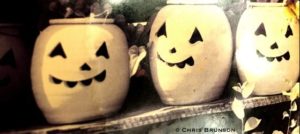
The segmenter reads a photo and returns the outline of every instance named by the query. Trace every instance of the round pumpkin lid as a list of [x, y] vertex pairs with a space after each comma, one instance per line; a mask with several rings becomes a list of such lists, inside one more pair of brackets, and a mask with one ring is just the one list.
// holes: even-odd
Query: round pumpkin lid
[[193, 4], [193, 5], [198, 4], [217, 4], [218, 2], [218, 0], [167, 0], [167, 4], [184, 4], [188, 5]]
[[110, 24], [114, 23], [114, 19], [100, 18], [96, 18], [88, 17], [86, 18], [73, 18], [57, 19], [52, 19], [48, 22], [51, 24]]

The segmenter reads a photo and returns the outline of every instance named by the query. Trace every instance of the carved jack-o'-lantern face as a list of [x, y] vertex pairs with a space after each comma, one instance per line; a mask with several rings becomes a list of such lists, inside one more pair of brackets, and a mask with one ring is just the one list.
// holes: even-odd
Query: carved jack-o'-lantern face
[[[59, 78], [50, 74], [49, 76], [50, 78], [50, 82], [52, 82], [55, 84], [63, 84], [68, 87], [71, 88], [75, 87], [75, 86], [80, 84], [83, 86], [89, 86], [93, 81], [97, 82], [101, 82], [105, 80], [106, 75], [106, 71], [105, 69], [99, 73], [94, 75], [94, 76], [87, 78], [80, 79], [75, 81], [73, 80], [65, 80], [61, 78]], [[58, 57], [58, 56], [66, 60], [67, 60], [67, 56], [66, 53], [65, 53], [61, 43], [58, 43], [54, 49], [53, 49], [49, 55], [49, 57], [54, 58]], [[105, 59], [109, 59], [109, 55], [108, 55], [106, 43], [104, 42], [99, 49], [95, 52], [95, 56], [97, 57], [101, 57], [102, 55]], [[89, 64], [88, 65], [85, 61], [78, 69], [81, 71], [83, 71], [87, 72], [92, 70], [92, 69]]]
[[5, 35], [0, 35], [0, 88], [0, 101], [8, 101], [8, 99], [13, 99], [13, 97], [17, 97], [14, 95], [20, 94], [21, 90], [25, 88], [26, 78], [28, 70], [28, 63], [29, 59], [27, 54], [26, 53], [25, 48], [23, 48], [23, 44], [21, 40], [17, 36]]
[[[265, 58], [267, 61], [272, 62], [275, 60], [275, 61], [280, 62], [283, 60], [287, 60], [287, 62], [290, 58], [290, 54], [288, 49], [286, 52], [285, 52], [277, 54], [277, 55], [271, 53], [276, 53], [276, 51], [278, 51], [280, 52], [280, 49], [283, 49], [281, 45], [279, 49], [279, 46], [276, 41], [275, 42], [268, 46], [268, 45], [263, 46], [265, 47], [269, 47], [269, 50], [271, 50], [270, 54], [266, 53], [267, 54], [262, 54], [262, 52], [260, 50], [256, 49], [256, 54], [257, 52], [258, 57]], [[265, 28], [264, 23], [261, 23], [255, 32], [255, 35], [258, 36], [263, 36], [267, 39], [268, 38], [266, 32]], [[291, 29], [290, 25], [288, 25], [286, 31], [285, 35], [283, 36], [286, 38], [288, 38], [293, 35], [293, 33]], [[265, 42], [268, 43], [270, 42]], [[264, 49], [263, 47], [262, 49]]]
[[[236, 56], [240, 78], [244, 81], [255, 83], [255, 88], [254, 93], [258, 95], [263, 95], [276, 94], [280, 93], [284, 90], [289, 90], [294, 85], [298, 78], [299, 72], [299, 23], [294, 14], [286, 7], [254, 7], [246, 10], [243, 14], [240, 20], [237, 31], [237, 47]], [[277, 15], [270, 15], [275, 14]]]
[[[42, 32], [37, 40], [32, 62], [32, 77], [34, 94], [39, 106], [43, 111], [47, 119], [51, 123], [64, 123], [75, 122], [92, 119], [96, 117], [109, 114], [119, 109], [127, 93], [129, 81], [129, 61], [128, 50], [125, 36], [119, 28], [111, 24], [67, 24], [61, 25], [52, 25]], [[71, 113], [66, 115], [63, 113]]]
[[[48, 51], [49, 52], [45, 51], [44, 68], [45, 75], [44, 80], [48, 83], [50, 87], [56, 88], [60, 88], [63, 90], [77, 90], [81, 89], [88, 90], [95, 86], [99, 86], [106, 83], [105, 79], [111, 75], [110, 72], [113, 71], [106, 68], [110, 63], [110, 57], [109, 51], [107, 45], [112, 46], [108, 43], [114, 44], [114, 42], [110, 40], [105, 40], [96, 36], [98, 35], [93, 35], [89, 37], [90, 41], [86, 41], [83, 39], [87, 36], [78, 36], [71, 40], [68, 38], [63, 37], [63, 36], [68, 29], [67, 28], [55, 33], [48, 43]], [[104, 34], [110, 34], [106, 32], [98, 32]], [[77, 28], [78, 32], [83, 29]]]
[[[167, 64], [167, 65], [171, 67], [175, 66], [181, 69], [185, 67], [187, 65], [192, 66], [194, 65], [194, 61], [193, 56], [190, 56], [184, 59], [182, 59], [179, 61], [170, 62], [170, 61], [163, 59], [160, 55], [158, 51], [157, 53], [158, 59]], [[163, 38], [159, 40], [162, 42], [162, 44], [166, 43], [167, 45], [168, 41], [166, 29], [166, 21], [161, 27], [157, 33], [156, 32], [156, 36], [159, 38]], [[194, 32], [192, 34], [190, 40], [189, 38], [189, 43], [191, 43], [191, 45], [195, 45], [196, 41], [198, 43], [197, 41], [203, 41], [200, 33], [196, 27], [195, 26]], [[169, 50], [169, 53], [176, 56], [176, 51], [177, 53], [176, 46], [175, 46]]]
[[213, 5], [168, 5], [159, 12], [153, 24], [150, 35], [150, 40], [153, 44], [150, 48], [150, 62], [153, 81], [164, 103], [176, 105], [179, 104], [188, 104], [212, 100], [219, 96], [222, 91], [222, 87], [225, 83], [228, 75], [231, 63], [232, 47], [231, 31], [227, 19], [222, 10]]

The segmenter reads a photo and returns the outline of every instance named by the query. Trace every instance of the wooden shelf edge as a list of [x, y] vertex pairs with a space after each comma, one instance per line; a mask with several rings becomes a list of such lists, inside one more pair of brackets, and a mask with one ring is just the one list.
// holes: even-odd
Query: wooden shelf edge
[[[204, 104], [193, 105], [187, 106], [165, 106], [165, 107], [150, 111], [141, 114], [110, 120], [112, 121], [97, 121], [79, 124], [64, 125], [58, 126], [54, 126], [45, 128], [19, 131], [16, 133], [40, 133], [59, 132], [82, 131], [87, 132], [91, 132], [104, 133], [122, 130], [153, 124], [163, 122], [190, 117], [209, 114], [219, 113], [223, 112], [232, 111], [231, 106], [232, 100], [227, 99], [220, 101]], [[288, 97], [280, 95], [276, 95], [272, 96], [260, 97], [255, 97], [249, 98], [244, 100], [245, 108], [248, 109], [276, 104], [285, 102], [290, 101]]]

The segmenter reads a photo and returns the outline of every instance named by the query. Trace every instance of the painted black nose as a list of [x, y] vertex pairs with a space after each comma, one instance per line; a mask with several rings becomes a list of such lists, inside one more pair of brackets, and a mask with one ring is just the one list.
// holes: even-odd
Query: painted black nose
[[176, 49], [174, 48], [173, 47], [170, 51], [170, 53], [176, 53]]
[[278, 49], [278, 46], [276, 42], [275, 43], [271, 45], [271, 49]]
[[90, 66], [86, 63], [85, 63], [79, 68], [83, 71], [90, 71], [91, 70]]

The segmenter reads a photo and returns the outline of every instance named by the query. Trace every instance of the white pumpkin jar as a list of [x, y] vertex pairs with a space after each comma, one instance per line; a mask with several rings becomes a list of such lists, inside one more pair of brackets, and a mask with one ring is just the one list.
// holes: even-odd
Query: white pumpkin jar
[[41, 32], [36, 42], [33, 56], [31, 73], [34, 95], [38, 105], [43, 112], [49, 123], [57, 124], [66, 123], [70, 123], [88, 120], [109, 115], [115, 112], [121, 108], [123, 101], [127, 94], [130, 77], [130, 58], [128, 54], [128, 47], [124, 33], [114, 24], [112, 19], [97, 19], [81, 18], [79, 19], [64, 19], [50, 20], [51, 25]]
[[253, 94], [258, 95], [267, 95], [278, 94], [291, 89], [298, 79], [299, 73], [299, 22], [293, 12], [282, 3], [248, 3], [248, 7], [242, 15], [239, 22], [236, 35], [236, 52], [235, 54], [237, 62], [239, 76], [243, 83], [245, 81], [256, 84]]
[[150, 50], [150, 65], [153, 82], [158, 92], [163, 103], [171, 105], [179, 105], [199, 103], [211, 101], [216, 99], [222, 94], [224, 85], [225, 85], [230, 71], [232, 56], [232, 38], [230, 25], [222, 9], [215, 5], [215, 1], [175, 0], [166, 1], [168, 5], [162, 8], [157, 15], [151, 29], [149, 42], [151, 43]]
[[21, 26], [17, 24], [0, 24], [0, 103], [2, 107], [4, 104], [9, 105], [13, 101], [19, 99], [26, 89], [29, 82], [30, 81], [26, 79], [29, 77], [29, 73], [27, 73], [29, 69], [29, 64], [30, 60], [29, 55], [26, 50], [22, 39], [20, 34], [20, 30]]

